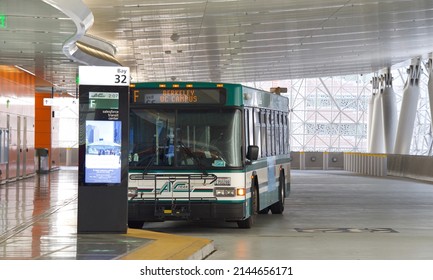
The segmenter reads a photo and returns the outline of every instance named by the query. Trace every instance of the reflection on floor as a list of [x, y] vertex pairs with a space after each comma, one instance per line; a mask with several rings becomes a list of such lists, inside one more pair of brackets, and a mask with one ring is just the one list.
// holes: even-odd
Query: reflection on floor
[[138, 238], [116, 234], [77, 234], [77, 205], [78, 179], [77, 170], [62, 169], [48, 174], [41, 174], [25, 179], [0, 185], [0, 259], [16, 259], [20, 260], [31, 259], [62, 259], [66, 260], [77, 259], [83, 260], [96, 259], [100, 260], [119, 258], [129, 252], [134, 250], [147, 243], [149, 239]]

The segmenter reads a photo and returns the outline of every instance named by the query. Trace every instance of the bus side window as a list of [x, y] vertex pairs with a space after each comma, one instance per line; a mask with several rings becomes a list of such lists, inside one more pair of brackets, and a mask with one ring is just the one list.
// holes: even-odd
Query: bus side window
[[281, 151], [281, 114], [280, 112], [275, 112], [275, 137], [277, 152], [276, 150], [277, 155], [281, 155], [282, 154]]
[[255, 145], [254, 136], [254, 129], [253, 112], [251, 108], [246, 108], [245, 111], [245, 144], [244, 146], [246, 150], [245, 151], [245, 155], [247, 151], [247, 147], [250, 145]]
[[275, 120], [274, 115], [275, 117], [275, 112], [273, 111], [269, 111], [269, 127], [270, 135], [268, 136], [270, 140], [271, 148], [270, 155], [274, 155], [276, 154], [276, 150], [275, 131]]
[[283, 115], [282, 121], [283, 129], [283, 143], [284, 154], [288, 154], [290, 152], [289, 141], [289, 133], [288, 120], [288, 116], [285, 112]]
[[268, 153], [267, 146], [267, 136], [266, 117], [266, 111], [264, 110], [260, 110], [260, 118], [261, 142], [260, 151], [261, 149], [261, 157], [266, 157]]
[[261, 125], [260, 121], [261, 119], [260, 114], [260, 110], [258, 109], [253, 109], [254, 114], [253, 115], [253, 120], [255, 128], [254, 129], [254, 144], [259, 147], [259, 156], [260, 158], [262, 153], [263, 155], [262, 148], [262, 144], [261, 129]]

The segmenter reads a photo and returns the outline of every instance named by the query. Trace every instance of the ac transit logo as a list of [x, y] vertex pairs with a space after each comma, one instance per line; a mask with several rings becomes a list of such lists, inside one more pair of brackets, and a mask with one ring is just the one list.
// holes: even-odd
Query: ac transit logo
[[168, 181], [164, 183], [164, 184], [160, 190], [160, 194], [162, 194], [164, 192], [188, 192], [189, 189], [188, 184], [187, 182], [181, 182], [183, 181], [176, 182]]

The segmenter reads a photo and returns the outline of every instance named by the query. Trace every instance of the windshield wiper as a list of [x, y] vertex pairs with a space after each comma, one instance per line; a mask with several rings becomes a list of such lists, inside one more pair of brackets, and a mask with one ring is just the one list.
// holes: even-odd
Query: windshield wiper
[[204, 175], [208, 175], [208, 174], [204, 166], [201, 162], [199, 158], [193, 153], [192, 153], [190, 149], [184, 145], [182, 141], [178, 140], [178, 143], [180, 147], [184, 150], [186, 154], [192, 158], [195, 162], [197, 167], [201, 170]]

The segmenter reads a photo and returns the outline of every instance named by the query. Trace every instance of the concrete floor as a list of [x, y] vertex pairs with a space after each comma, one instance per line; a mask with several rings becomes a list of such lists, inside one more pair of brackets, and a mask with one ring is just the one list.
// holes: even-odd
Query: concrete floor
[[131, 259], [187, 259], [189, 255], [180, 256], [170, 249], [178, 246], [175, 250], [186, 252], [188, 248], [199, 259], [207, 256], [208, 260], [315, 260], [396, 260], [433, 260], [433, 184], [389, 177], [384, 178], [360, 176], [343, 171], [292, 171], [292, 194], [286, 201], [284, 215], [259, 215], [252, 230], [238, 229], [235, 223], [203, 223], [181, 222], [147, 223], [142, 231], [124, 235], [76, 235], [77, 195], [77, 170], [62, 170], [0, 186], [0, 259], [117, 259], [142, 249], [142, 254], [134, 255]]
[[[283, 216], [260, 216], [257, 225], [259, 233], [252, 237], [251, 243], [257, 248], [249, 253], [248, 257], [254, 259], [294, 259], [305, 260], [326, 259], [330, 260], [343, 259], [391, 260], [396, 259], [426, 259], [433, 260], [433, 184], [393, 178], [365, 177], [342, 171], [294, 171], [292, 173], [292, 194], [286, 202], [286, 208]], [[215, 238], [216, 251], [209, 259], [230, 259], [234, 257], [226, 242], [219, 243]]]
[[127, 234], [77, 234], [77, 213], [78, 173], [76, 169], [64, 169], [59, 171], [39, 175], [26, 179], [0, 185], [0, 260], [107, 260], [111, 259], [140, 260], [146, 259], [159, 260], [167, 260], [202, 259], [214, 250], [212, 241], [207, 239], [155, 233], [144, 230], [128, 229]]
[[285, 205], [284, 215], [259, 215], [253, 228], [249, 230], [238, 230], [235, 224], [222, 223], [214, 224], [179, 222], [151, 223], [144, 225], [149, 230], [203, 237], [213, 240], [216, 251], [206, 259], [213, 260], [232, 260], [236, 259], [265, 260], [422, 260], [433, 260], [433, 184], [391, 177], [369, 177], [343, 171], [308, 171], [292, 170], [292, 192]]

